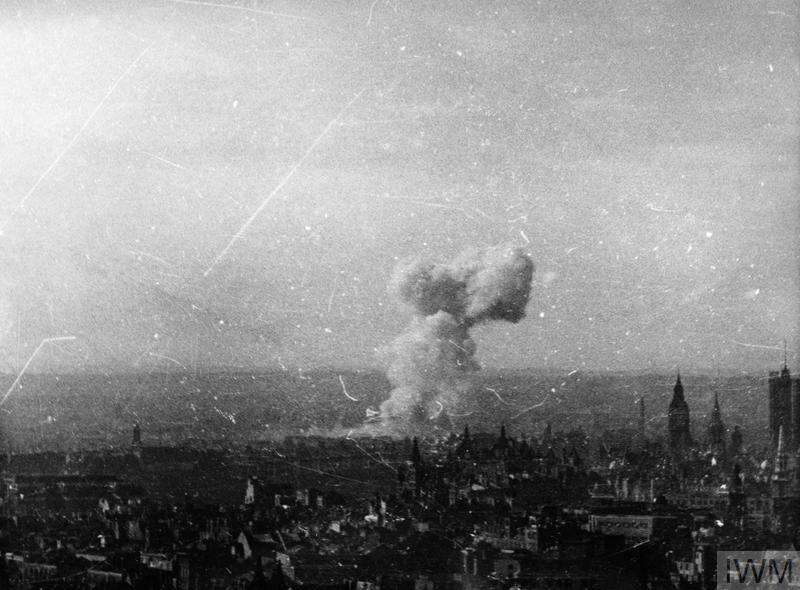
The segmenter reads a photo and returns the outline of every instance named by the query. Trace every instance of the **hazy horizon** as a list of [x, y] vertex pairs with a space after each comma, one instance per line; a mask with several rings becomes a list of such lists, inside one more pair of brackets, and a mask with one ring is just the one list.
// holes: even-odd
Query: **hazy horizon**
[[[269, 367], [250, 367], [231, 365], [210, 365], [194, 368], [161, 366], [144, 370], [131, 367], [121, 367], [116, 369], [112, 367], [93, 366], [60, 370], [57, 368], [25, 371], [24, 376], [47, 375], [55, 376], [64, 375], [111, 376], [116, 375], [173, 375], [184, 376], [208, 374], [270, 374], [293, 373], [301, 374], [312, 373], [334, 373], [341, 372], [386, 374], [386, 368], [378, 365], [349, 366], [345, 365], [289, 366], [284, 369]], [[681, 377], [752, 377], [767, 376], [772, 372], [780, 372], [784, 366], [780, 363], [773, 366], [764, 366], [762, 370], [737, 370], [729, 368], [699, 369], [684, 370], [677, 367], [670, 368], [612, 369], [576, 369], [552, 367], [504, 367], [500, 366], [486, 367], [474, 373], [475, 376], [486, 375], [529, 373], [533, 375], [565, 376], [578, 375], [618, 375], [668, 377], [675, 378], [679, 373]], [[15, 378], [20, 374], [16, 371], [0, 371], [0, 376], [7, 378]], [[800, 371], [788, 366], [792, 378], [800, 378]]]

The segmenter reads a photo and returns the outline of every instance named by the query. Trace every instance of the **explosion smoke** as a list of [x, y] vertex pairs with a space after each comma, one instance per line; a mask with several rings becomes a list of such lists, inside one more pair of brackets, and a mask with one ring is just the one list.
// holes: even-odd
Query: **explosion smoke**
[[483, 251], [471, 250], [460, 255], [447, 265], [418, 260], [398, 264], [389, 289], [403, 302], [411, 306], [417, 312], [407, 331], [395, 340], [389, 350], [392, 359], [388, 371], [388, 377], [393, 387], [390, 398], [381, 405], [381, 417], [386, 425], [416, 428], [441, 412], [454, 408], [459, 398], [470, 386], [469, 375], [480, 368], [475, 359], [475, 344], [469, 334], [469, 329], [476, 324], [493, 320], [503, 320], [515, 323], [523, 319], [530, 292], [534, 267], [530, 257], [519, 248], [499, 246]]

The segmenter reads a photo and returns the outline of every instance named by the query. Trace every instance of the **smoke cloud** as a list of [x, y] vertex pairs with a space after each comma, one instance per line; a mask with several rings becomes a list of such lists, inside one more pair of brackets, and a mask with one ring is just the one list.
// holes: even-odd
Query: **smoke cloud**
[[415, 429], [456, 406], [461, 395], [470, 389], [470, 374], [480, 369], [474, 358], [476, 347], [469, 333], [470, 328], [479, 323], [500, 320], [516, 323], [523, 318], [530, 293], [534, 265], [529, 256], [518, 247], [498, 246], [484, 251], [472, 250], [463, 253], [447, 264], [416, 260], [399, 264], [392, 278], [390, 290], [401, 302], [413, 308], [415, 315], [407, 331], [398, 337], [389, 348], [390, 363], [387, 375], [393, 387], [390, 398], [381, 405], [381, 417], [384, 424], [397, 429]]

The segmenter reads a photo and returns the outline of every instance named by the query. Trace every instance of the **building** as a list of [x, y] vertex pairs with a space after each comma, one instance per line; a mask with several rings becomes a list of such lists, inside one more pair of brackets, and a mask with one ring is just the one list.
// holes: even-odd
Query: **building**
[[626, 544], [631, 545], [654, 539], [662, 539], [670, 537], [674, 532], [678, 524], [677, 516], [669, 515], [637, 514], [589, 514], [588, 527], [588, 532], [597, 532], [607, 535], [622, 536]]
[[726, 429], [721, 417], [721, 413], [719, 403], [718, 396], [715, 392], [714, 400], [714, 404], [707, 428], [707, 444], [710, 450], [720, 457], [724, 457], [726, 452], [725, 433]]
[[791, 484], [792, 471], [789, 462], [789, 456], [785, 447], [784, 432], [782, 426], [779, 430], [779, 435], [773, 471], [770, 480], [772, 502], [771, 527], [773, 532], [780, 534], [787, 534], [797, 530], [798, 516], [800, 509], [800, 502], [798, 498], [793, 492]]
[[768, 384], [769, 424], [770, 435], [773, 447], [777, 449], [780, 431], [782, 428], [788, 443], [792, 444], [792, 394], [792, 382], [791, 375], [785, 363], [783, 368], [780, 372], [774, 371], [769, 372]]
[[684, 390], [681, 381], [679, 373], [673, 390], [673, 397], [669, 406], [668, 415], [669, 447], [673, 454], [681, 454], [690, 447], [692, 443], [690, 429], [690, 417], [688, 405], [684, 397]]

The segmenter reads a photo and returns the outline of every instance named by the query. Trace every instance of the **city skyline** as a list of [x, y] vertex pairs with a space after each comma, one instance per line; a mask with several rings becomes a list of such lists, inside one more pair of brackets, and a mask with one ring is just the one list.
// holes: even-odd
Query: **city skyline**
[[409, 258], [446, 262], [468, 248], [512, 244], [529, 253], [536, 268], [526, 316], [517, 325], [480, 325], [473, 330], [477, 361], [486, 368], [538, 368], [558, 371], [761, 372], [782, 367], [786, 340], [789, 368], [797, 372], [800, 346], [800, 246], [798, 189], [796, 7], [792, 4], [574, 6], [522, 3], [491, 11], [480, 3], [392, 4], [219, 3], [154, 1], [123, 8], [93, 3], [6, 8], [0, 30], [0, 70], [4, 75], [0, 216], [0, 371], [178, 371], [198, 366], [255, 369], [385, 366], [383, 351], [404, 330], [413, 315], [386, 291], [396, 264]]

